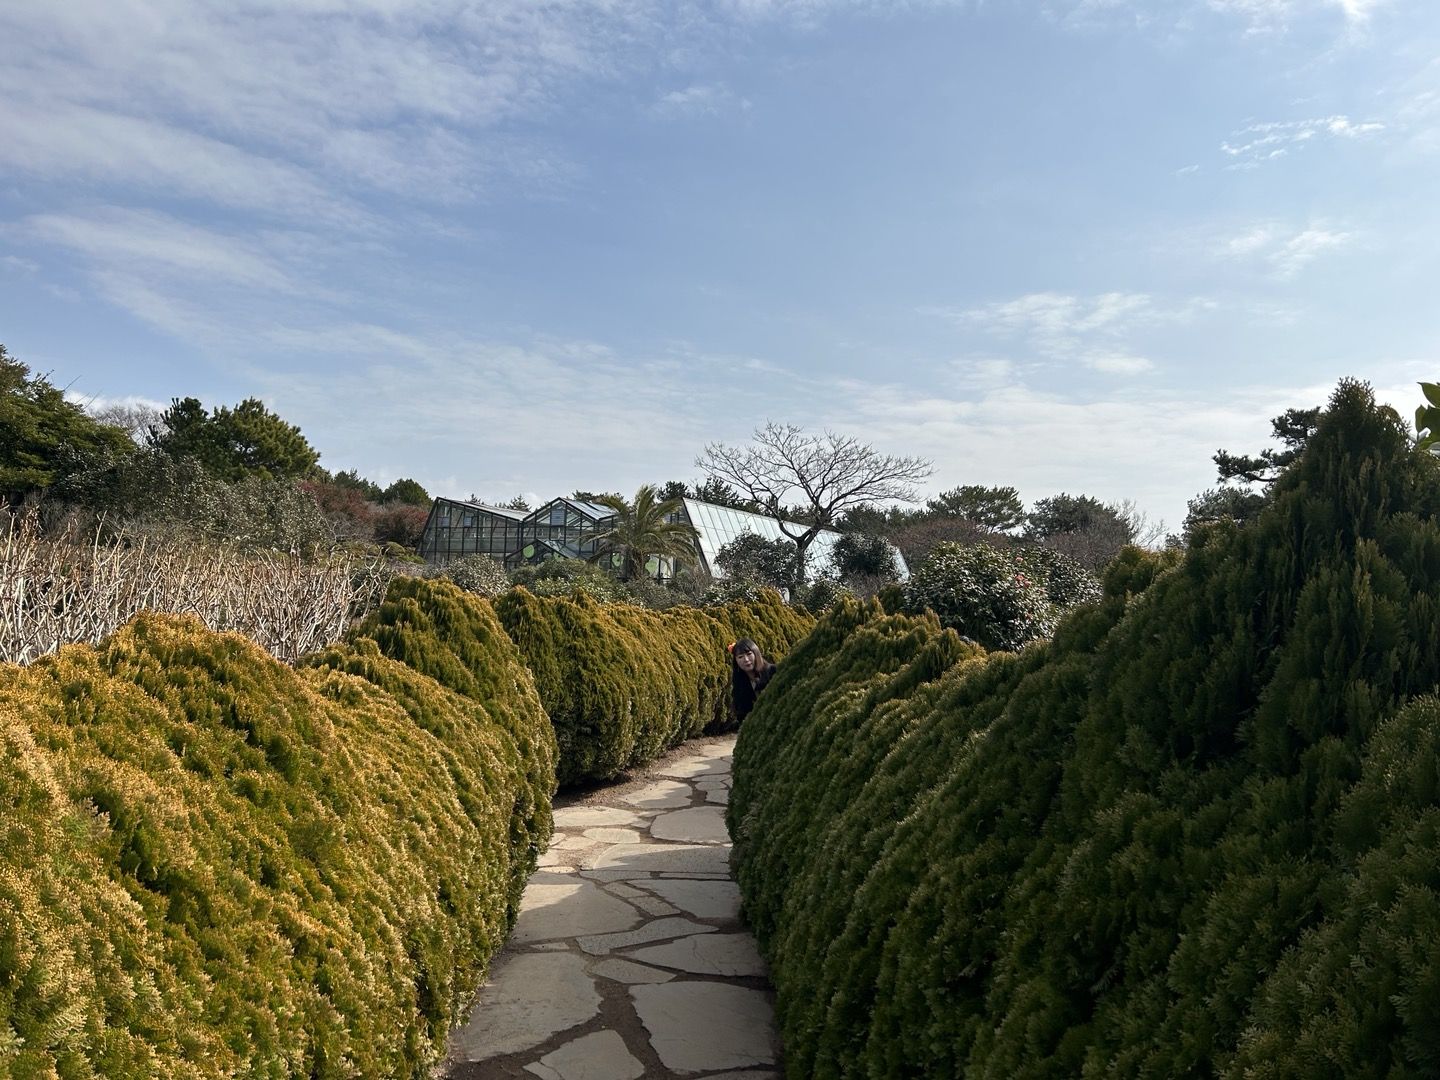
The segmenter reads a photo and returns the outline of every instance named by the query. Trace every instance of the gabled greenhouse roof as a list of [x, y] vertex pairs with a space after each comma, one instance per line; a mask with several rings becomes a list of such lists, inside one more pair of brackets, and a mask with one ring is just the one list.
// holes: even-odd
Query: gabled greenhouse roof
[[562, 496], [550, 500], [523, 516], [539, 520], [542, 514], [558, 504], [567, 506], [576, 511], [597, 522], [610, 518], [615, 514], [614, 510], [607, 506], [577, 500]]
[[[767, 539], [789, 539], [775, 520], [766, 516], [687, 498], [683, 502], [691, 524], [696, 529], [700, 549], [708, 569], [713, 576], [723, 578], [726, 573], [715, 564], [719, 550], [744, 533], [749, 532]], [[813, 576], [828, 564], [833, 546], [842, 534], [829, 530], [822, 530], [813, 541], [807, 554], [808, 573]], [[806, 526], [787, 522], [795, 533], [803, 532]]]
[[[686, 498], [683, 502], [689, 520], [696, 530], [699, 545], [706, 567], [713, 576], [723, 578], [726, 573], [715, 564], [719, 550], [746, 531], [768, 539], [794, 540], [785, 534], [776, 520], [767, 516]], [[835, 545], [843, 534], [835, 530], [821, 529], [807, 551], [807, 576], [813, 578], [829, 567]], [[899, 551], [892, 548], [896, 571], [901, 580], [909, 579], [909, 571]], [[785, 522], [794, 534], [802, 533], [807, 527], [799, 523]]]
[[523, 520], [530, 512], [510, 508], [493, 506], [477, 502], [440, 497], [439, 501], [443, 501], [458, 506], [483, 512], [517, 521]]

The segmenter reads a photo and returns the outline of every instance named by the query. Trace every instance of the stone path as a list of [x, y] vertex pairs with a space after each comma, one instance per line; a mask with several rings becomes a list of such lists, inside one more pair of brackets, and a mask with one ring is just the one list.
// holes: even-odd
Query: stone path
[[466, 1024], [452, 1033], [446, 1063], [436, 1074], [454, 1080], [658, 1080], [675, 1077], [711, 1080], [778, 1080], [781, 1074], [770, 987], [753, 939], [739, 921], [739, 891], [728, 875], [729, 841], [723, 818], [729, 787], [734, 735], [689, 742], [648, 768], [642, 778], [557, 803], [552, 844], [527, 886], [517, 924]]

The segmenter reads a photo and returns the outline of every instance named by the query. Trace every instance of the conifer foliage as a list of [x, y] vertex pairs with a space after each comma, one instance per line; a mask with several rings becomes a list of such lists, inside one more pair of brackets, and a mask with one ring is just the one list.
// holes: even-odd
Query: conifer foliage
[[613, 778], [627, 768], [651, 760], [683, 740], [726, 725], [730, 708], [730, 671], [726, 643], [749, 636], [769, 655], [782, 656], [814, 625], [811, 617], [784, 604], [773, 590], [764, 590], [758, 600], [702, 608], [680, 607], [659, 611], [621, 604], [601, 604], [585, 594], [541, 597], [517, 587], [495, 601], [496, 611], [532, 673], [541, 698], [553, 724], [559, 745], [558, 782], [563, 786]]
[[555, 747], [529, 673], [486, 603], [446, 583], [399, 581], [379, 612], [347, 640], [293, 669], [236, 635], [212, 633], [190, 618], [143, 614], [98, 647], [75, 645], [26, 667], [0, 670], [0, 1076], [148, 1080], [155, 1077], [410, 1077], [426, 1075], [513, 921], [523, 884], [549, 837]]
[[1251, 524], [1208, 529], [1177, 564], [1130, 549], [1107, 569], [1102, 597], [1071, 612], [1049, 642], [986, 657], [928, 618], [887, 615], [877, 606], [842, 605], [784, 664], [739, 738], [729, 818], [745, 908], [773, 970], [789, 1074], [803, 1077], [1436, 1076], [1440, 1063], [1440, 701], [1440, 464], [1414, 447], [1398, 415], [1375, 404], [1367, 386], [1340, 385], [1303, 454], [1275, 483], [1268, 508]]

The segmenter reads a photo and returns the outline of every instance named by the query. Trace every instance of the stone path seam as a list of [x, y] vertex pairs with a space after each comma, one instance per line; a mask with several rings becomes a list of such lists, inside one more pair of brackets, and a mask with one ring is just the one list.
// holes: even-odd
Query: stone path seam
[[724, 822], [734, 735], [688, 742], [631, 781], [556, 802], [554, 837], [527, 887], [512, 937], [496, 959], [466, 1023], [452, 1031], [447, 1057], [434, 1076], [447, 1080], [779, 1080], [783, 1072], [773, 1010], [773, 992], [752, 936], [740, 921], [740, 894], [729, 874], [730, 844]]

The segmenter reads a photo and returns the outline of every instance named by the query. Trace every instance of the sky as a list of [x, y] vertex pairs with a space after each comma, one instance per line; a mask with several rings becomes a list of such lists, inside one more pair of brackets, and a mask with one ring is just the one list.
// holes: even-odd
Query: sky
[[88, 406], [196, 397], [212, 408], [256, 396], [304, 433], [331, 471], [352, 469], [382, 485], [411, 476], [435, 495], [496, 501], [702, 478], [694, 462], [708, 443], [744, 444], [768, 420], [859, 437], [881, 452], [934, 462], [922, 498], [965, 483], [1017, 487], [1026, 503], [1062, 492], [1126, 501], [1176, 531], [1189, 498], [1215, 483], [1214, 450], [1257, 453], [1283, 409], [1322, 405], [1342, 377], [1363, 378], [1407, 417], [1421, 401], [1417, 380], [1440, 380], [1440, 11], [1434, 0], [375, 0], [0, 0], [0, 343]]

